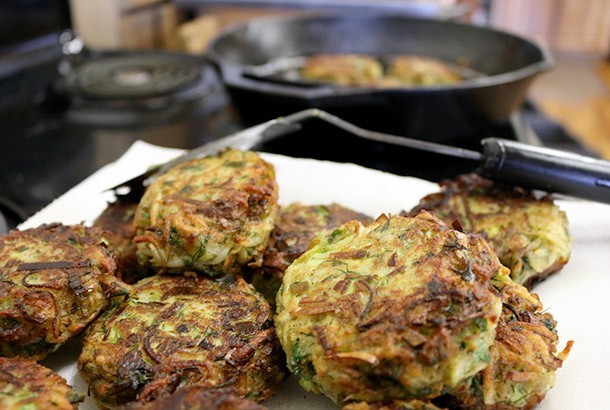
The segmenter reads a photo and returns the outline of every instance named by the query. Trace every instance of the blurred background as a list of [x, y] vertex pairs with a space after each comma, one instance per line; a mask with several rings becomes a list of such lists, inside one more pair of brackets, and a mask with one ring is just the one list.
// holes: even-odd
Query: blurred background
[[[320, 12], [346, 13], [357, 12], [371, 13], [378, 12], [466, 23], [507, 31], [537, 42], [548, 48], [555, 62], [553, 69], [541, 73], [530, 86], [521, 117], [525, 118], [525, 134], [531, 131], [538, 142], [610, 159], [610, 0], [195, 0], [3, 0], [0, 4], [0, 209], [13, 226], [104, 165], [118, 158], [137, 139], [165, 146], [192, 148], [248, 125], [235, 109], [218, 73], [205, 58], [209, 43], [227, 28], [267, 16], [291, 17]], [[477, 137], [522, 134], [519, 123], [510, 122]], [[383, 162], [379, 168], [399, 173], [413, 174], [413, 170], [386, 167], [389, 157], [386, 152], [380, 152]], [[456, 172], [456, 167], [448, 172], [414, 174], [434, 180]], [[517, 139], [533, 140], [519, 135]]]
[[532, 38], [549, 47], [556, 62], [555, 69], [539, 78], [531, 88], [531, 99], [544, 111], [567, 127], [569, 131], [593, 150], [610, 159], [610, 103], [608, 90], [610, 79], [609, 51], [610, 47], [610, 0], [337, 0], [331, 1], [305, 0], [112, 0], [101, 2], [92, 2], [88, 0], [69, 0], [69, 6], [74, 30], [89, 47], [101, 49], [174, 49], [203, 54], [210, 39], [227, 26], [263, 16], [276, 15], [292, 15], [318, 10], [348, 10], [374, 8], [401, 13], [412, 13], [432, 17], [451, 18], [506, 30]]

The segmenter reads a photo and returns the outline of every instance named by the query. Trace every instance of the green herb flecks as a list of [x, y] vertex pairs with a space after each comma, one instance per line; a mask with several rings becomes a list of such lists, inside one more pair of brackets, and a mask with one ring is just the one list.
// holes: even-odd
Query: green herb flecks
[[168, 241], [170, 246], [171, 246], [178, 249], [183, 249], [183, 245], [182, 243], [180, 234], [176, 227], [172, 226], [170, 228]]
[[209, 240], [209, 236], [205, 236], [202, 241], [200, 237], [199, 246], [197, 250], [192, 257], [192, 259], [187, 263], [188, 267], [193, 267], [195, 264], [206, 252], [207, 245]]
[[474, 323], [477, 329], [482, 332], [486, 331], [488, 326], [487, 320], [479, 317], [480, 318], [476, 318]]

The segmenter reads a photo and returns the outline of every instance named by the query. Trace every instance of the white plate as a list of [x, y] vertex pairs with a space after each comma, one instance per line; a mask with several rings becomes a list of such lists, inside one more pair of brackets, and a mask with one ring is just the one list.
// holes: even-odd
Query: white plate
[[[551, 277], [536, 288], [544, 305], [557, 319], [561, 349], [567, 340], [576, 340], [571, 355], [557, 373], [557, 383], [538, 409], [595, 409], [607, 407], [610, 400], [610, 323], [608, 319], [610, 308], [610, 206], [582, 201], [558, 201], [560, 207], [567, 212], [574, 241], [571, 260], [560, 273]], [[376, 217], [381, 213], [395, 213], [412, 208], [424, 194], [437, 191], [436, 185], [419, 179], [398, 176], [353, 165], [264, 154], [264, 158], [275, 165], [280, 191], [280, 202], [284, 204], [297, 201], [309, 204], [326, 204], [335, 202]], [[104, 208], [113, 195], [103, 190], [140, 173], [151, 165], [169, 160], [181, 152], [137, 142], [122, 158], [97, 172], [21, 225], [24, 229], [48, 222], [78, 223], [90, 223]], [[282, 386], [278, 395], [265, 404], [272, 409], [334, 409], [334, 405], [324, 397], [306, 393], [291, 376]], [[76, 371], [75, 361], [79, 350], [79, 339], [65, 346], [43, 362], [56, 370], [80, 391], [88, 390]], [[79, 409], [87, 410], [97, 408], [90, 396]]]

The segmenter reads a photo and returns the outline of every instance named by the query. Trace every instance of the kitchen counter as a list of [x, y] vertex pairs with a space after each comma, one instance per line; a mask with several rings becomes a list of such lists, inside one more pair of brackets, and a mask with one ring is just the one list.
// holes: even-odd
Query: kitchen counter
[[554, 69], [539, 78], [533, 85], [531, 91], [532, 98], [549, 117], [566, 127], [573, 136], [598, 155], [610, 160], [610, 60], [597, 54], [585, 53], [555, 53], [556, 65]]

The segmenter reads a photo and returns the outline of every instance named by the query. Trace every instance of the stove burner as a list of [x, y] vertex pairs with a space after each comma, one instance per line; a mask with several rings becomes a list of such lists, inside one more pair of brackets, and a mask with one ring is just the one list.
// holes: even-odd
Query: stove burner
[[75, 68], [64, 77], [64, 86], [70, 105], [66, 114], [67, 121], [71, 124], [105, 128], [138, 127], [148, 127], [158, 124], [165, 124], [188, 118], [195, 118], [215, 111], [228, 104], [228, 97], [215, 69], [200, 58], [191, 55], [158, 51], [159, 52], [123, 52], [119, 54], [101, 55], [95, 56]]
[[160, 97], [179, 92], [193, 85], [199, 80], [201, 70], [191, 57], [180, 55], [158, 53], [137, 55], [130, 54], [100, 58], [89, 61], [78, 67], [66, 77], [66, 85], [71, 93], [84, 98], [107, 100]]

